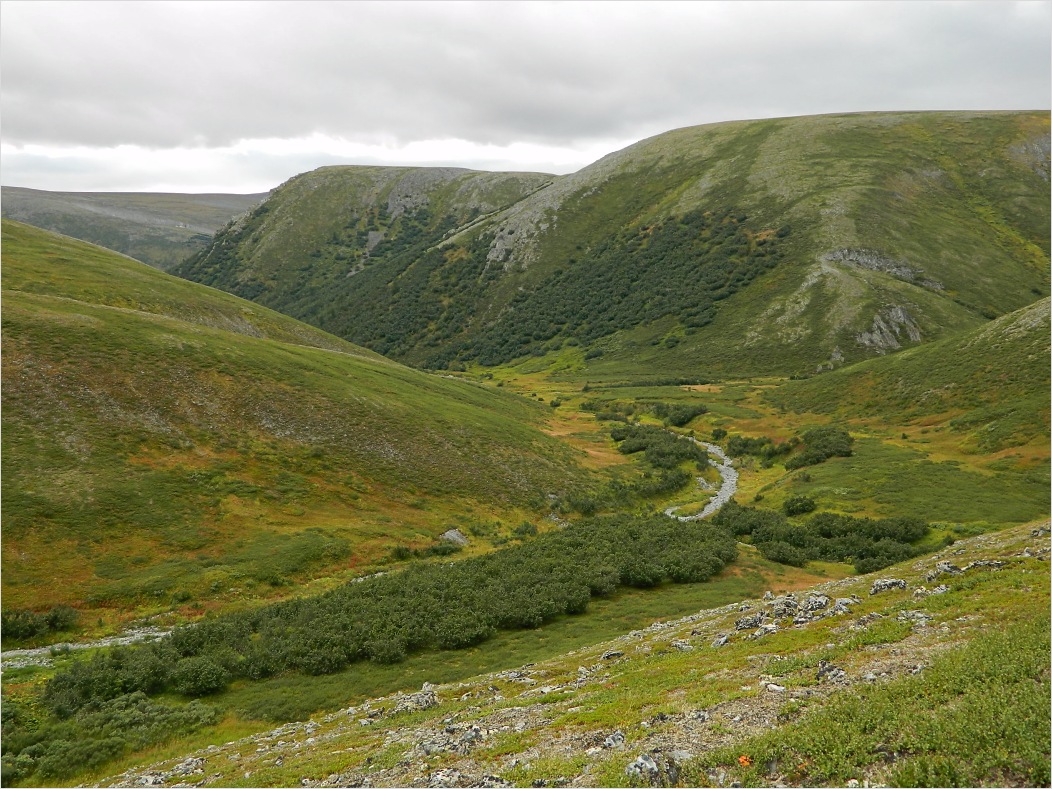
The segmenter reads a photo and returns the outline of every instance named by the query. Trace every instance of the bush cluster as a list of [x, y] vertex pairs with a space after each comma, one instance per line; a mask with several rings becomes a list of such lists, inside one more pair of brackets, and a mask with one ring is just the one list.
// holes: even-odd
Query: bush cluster
[[621, 586], [648, 587], [667, 581], [679, 583], [706, 581], [736, 556], [733, 537], [710, 524], [684, 523], [662, 516], [611, 516], [588, 520], [488, 555], [454, 563], [413, 565], [404, 571], [349, 584], [318, 597], [296, 600], [205, 620], [157, 642], [102, 652], [57, 674], [45, 687], [44, 702], [58, 718], [69, 718], [88, 706], [138, 692], [174, 691], [192, 697], [220, 691], [232, 678], [258, 679], [290, 670], [315, 675], [337, 672], [359, 659], [392, 664], [419, 650], [461, 648], [484, 641], [501, 629], [534, 628], [557, 616], [584, 612], [592, 596], [610, 594]]
[[852, 445], [854, 440], [845, 429], [828, 426], [816, 428], [806, 431], [803, 435], [804, 449], [800, 454], [790, 458], [785, 463], [785, 469], [790, 470], [821, 463], [832, 457], [849, 457], [853, 454]]
[[78, 614], [74, 608], [64, 605], [54, 607], [45, 613], [38, 613], [23, 609], [4, 610], [0, 616], [0, 631], [4, 640], [10, 639], [17, 640], [26, 639], [52, 632], [60, 632], [72, 630], [77, 624]]
[[215, 708], [195, 700], [183, 705], [166, 705], [150, 700], [143, 692], [135, 692], [84, 704], [73, 714], [65, 718], [38, 724], [24, 704], [5, 698], [3, 706], [2, 784], [6, 786], [32, 778], [39, 779], [37, 786], [50, 779], [61, 779], [83, 770], [97, 767], [124, 754], [216, 722], [219, 717]]
[[743, 507], [731, 501], [710, 521], [728, 529], [737, 536], [748, 536], [764, 557], [780, 563], [799, 566], [811, 560], [851, 562], [859, 573], [872, 572], [917, 555], [918, 551], [912, 544], [923, 538], [929, 531], [928, 525], [917, 518], [901, 517], [876, 520], [829, 513], [818, 513], [801, 525], [790, 524], [784, 514], [775, 511]]
[[657, 468], [664, 469], [674, 469], [683, 461], [694, 461], [700, 469], [708, 464], [708, 456], [706, 450], [687, 437], [679, 436], [657, 426], [634, 423], [633, 424], [617, 425], [611, 429], [611, 438], [620, 444], [618, 448], [622, 454], [632, 454], [643, 451], [646, 462]]

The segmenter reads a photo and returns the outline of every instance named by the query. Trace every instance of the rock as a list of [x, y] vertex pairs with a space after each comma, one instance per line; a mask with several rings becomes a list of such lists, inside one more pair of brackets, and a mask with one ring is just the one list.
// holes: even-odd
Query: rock
[[827, 595], [811, 593], [804, 601], [801, 607], [805, 611], [812, 612], [824, 609], [830, 605], [831, 600]]
[[764, 601], [768, 601], [772, 600], [774, 596], [772, 592], [768, 590], [768, 591], [765, 592], [764, 597], [763, 596]]
[[603, 748], [610, 749], [623, 747], [625, 743], [625, 735], [619, 730], [604, 739]]
[[757, 628], [761, 625], [765, 617], [764, 611], [738, 618], [735, 623], [735, 629], [739, 631], [744, 630]]
[[766, 688], [769, 692], [780, 693], [784, 693], [787, 689], [783, 686], [772, 683], [767, 683]]
[[646, 783], [652, 785], [656, 785], [660, 775], [658, 765], [650, 755], [646, 754], [642, 754], [626, 767], [625, 773], [633, 778], [641, 780]]
[[688, 641], [680, 639], [675, 640], [671, 641], [670, 646], [674, 649], [680, 651], [692, 651], [694, 647]]
[[769, 623], [760, 626], [749, 638], [753, 639], [758, 638], [778, 632], [779, 628], [777, 624]]
[[976, 568], [983, 568], [1000, 569], [1005, 566], [1005, 562], [997, 560], [978, 560], [970, 563], [963, 568], [964, 571], [970, 570]]
[[468, 538], [461, 532], [457, 529], [450, 529], [440, 535], [439, 539], [447, 541], [462, 547], [469, 544]]
[[709, 721], [710, 717], [708, 712], [704, 710], [696, 710], [688, 714], [690, 718], [701, 722], [705, 722]]
[[428, 787], [457, 787], [461, 778], [461, 773], [457, 770], [452, 768], [448, 768], [437, 771], [428, 778]]
[[425, 710], [435, 706], [439, 703], [435, 691], [430, 689], [426, 689], [414, 694], [405, 695], [400, 697], [393, 711], [395, 713], [406, 711], [414, 711]]
[[946, 584], [941, 584], [933, 589], [931, 592], [932, 595], [937, 595], [946, 593], [950, 591], [950, 589]]
[[905, 580], [899, 579], [876, 579], [873, 584], [870, 591], [870, 596], [892, 589], [906, 589], [906, 584]]
[[1045, 526], [1041, 526], [1031, 532], [1031, 537], [1037, 537], [1048, 536], [1052, 532], [1049, 528]]
[[203, 772], [205, 761], [201, 758], [189, 758], [177, 765], [171, 772], [172, 775], [185, 776], [191, 774], [198, 774]]
[[604, 660], [611, 660], [622, 656], [625, 654], [619, 650], [608, 650], [602, 654], [601, 659]]
[[484, 789], [496, 789], [500, 787], [509, 787], [513, 785], [497, 776], [489, 775], [484, 775], [477, 785], [478, 786]]
[[851, 610], [850, 606], [856, 603], [855, 601], [849, 598], [837, 598], [833, 606], [827, 614], [832, 616], [835, 615], [850, 614]]
[[723, 645], [727, 644], [729, 640], [729, 635], [723, 634], [719, 636], [712, 642], [711, 647], [714, 648], [722, 647]]
[[824, 660], [820, 660], [816, 677], [819, 681], [826, 680], [834, 681], [842, 679], [846, 676], [846, 672], [842, 669], [829, 662]]

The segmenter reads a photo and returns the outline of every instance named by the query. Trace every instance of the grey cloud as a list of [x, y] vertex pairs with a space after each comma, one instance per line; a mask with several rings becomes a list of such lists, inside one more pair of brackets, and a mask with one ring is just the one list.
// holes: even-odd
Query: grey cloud
[[1049, 91], [1049, 3], [1026, 9], [1007, 3], [509, 3], [20, 3], [4, 2], [2, 42], [4, 137], [10, 143], [187, 145], [222, 145], [243, 138], [299, 136], [317, 131], [356, 140], [388, 139], [397, 144], [419, 139], [455, 137], [496, 144], [523, 141], [564, 146], [582, 140], [639, 136], [693, 123], [768, 115], [863, 109], [1000, 108], [1047, 106]]

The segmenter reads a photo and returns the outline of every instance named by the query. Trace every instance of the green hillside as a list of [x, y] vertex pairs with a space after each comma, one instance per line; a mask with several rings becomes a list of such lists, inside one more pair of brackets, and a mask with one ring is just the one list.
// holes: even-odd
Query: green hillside
[[948, 336], [1024, 306], [1049, 293], [1048, 113], [998, 113], [879, 113], [736, 122], [681, 129], [644, 140], [565, 177], [534, 176], [527, 186], [480, 206], [450, 196], [453, 186], [484, 177], [424, 169], [328, 168], [298, 177], [279, 188], [251, 217], [220, 232], [211, 248], [177, 269], [177, 274], [240, 294], [415, 366], [506, 363], [522, 357], [542, 356], [591, 381], [639, 373], [734, 375], [810, 373]]
[[946, 422], [953, 431], [962, 435], [962, 444], [973, 451], [989, 453], [1033, 442], [1047, 446], [1049, 435], [1050, 397], [1050, 304], [1047, 298], [964, 334], [803, 380], [789, 381], [768, 396], [771, 401], [786, 408], [845, 417], [877, 418], [889, 424]]
[[543, 408], [513, 395], [411, 370], [263, 308], [163, 273], [105, 250], [13, 222], [3, 222], [3, 519], [3, 601], [5, 610], [71, 604], [117, 617], [180, 606], [190, 615], [221, 605], [287, 593], [288, 584], [326, 575], [353, 575], [380, 561], [395, 547], [427, 549], [449, 528], [485, 527], [470, 549], [482, 550], [525, 518], [538, 518], [548, 511], [547, 498], [589, 483], [566, 448], [539, 430]]
[[255, 207], [267, 194], [202, 194], [87, 192], [59, 192], [5, 186], [0, 189], [0, 216], [19, 221], [106, 247], [166, 271], [208, 246], [213, 235], [234, 217]]

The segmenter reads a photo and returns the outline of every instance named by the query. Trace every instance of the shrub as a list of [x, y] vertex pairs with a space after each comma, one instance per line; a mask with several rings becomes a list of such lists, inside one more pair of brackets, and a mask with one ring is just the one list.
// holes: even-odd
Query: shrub
[[783, 503], [783, 510], [786, 515], [790, 517], [811, 512], [816, 509], [816, 504], [813, 498], [802, 494], [798, 494], [790, 497]]
[[207, 695], [223, 689], [229, 681], [230, 675], [223, 667], [207, 657], [187, 657], [178, 661], [171, 672], [170, 681], [174, 690], [188, 696], [198, 696]]

